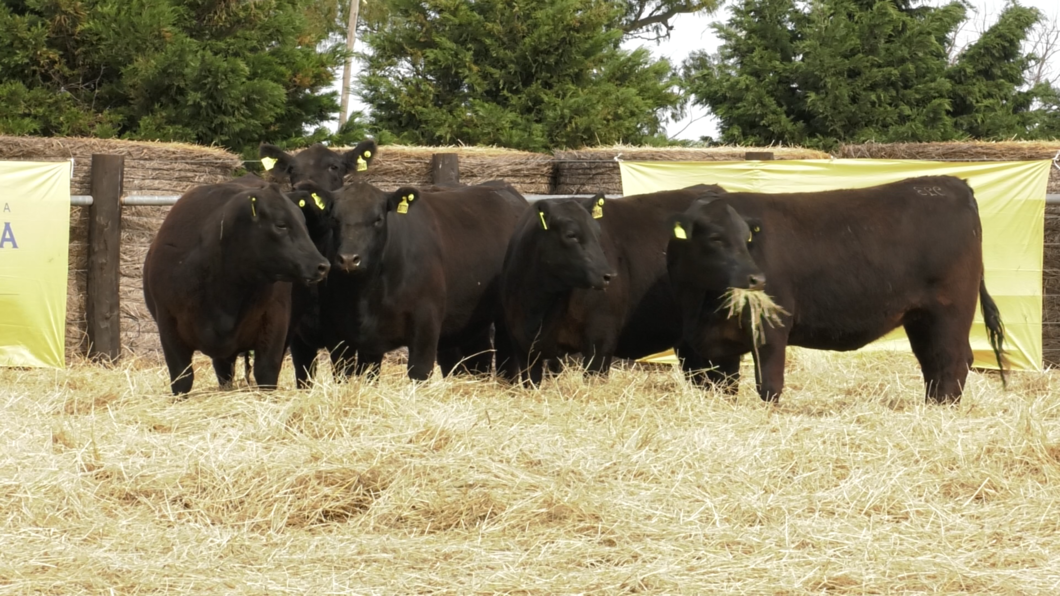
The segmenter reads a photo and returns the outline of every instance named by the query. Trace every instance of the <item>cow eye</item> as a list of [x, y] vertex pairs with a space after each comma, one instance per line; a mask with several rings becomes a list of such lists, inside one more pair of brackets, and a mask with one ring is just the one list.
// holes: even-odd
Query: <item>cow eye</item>
[[373, 223], [374, 226], [378, 227], [382, 226], [382, 225], [384, 221], [384, 217], [383, 215], [379, 215]]
[[332, 171], [336, 171], [340, 168], [337, 165], [333, 164], [329, 166], [329, 170]]
[[708, 237], [708, 241], [712, 243], [719, 244], [724, 243], [724, 239], [721, 235], [713, 234]]
[[564, 236], [567, 240], [576, 242], [578, 241], [578, 237], [576, 233], [574, 232], [567, 232]]

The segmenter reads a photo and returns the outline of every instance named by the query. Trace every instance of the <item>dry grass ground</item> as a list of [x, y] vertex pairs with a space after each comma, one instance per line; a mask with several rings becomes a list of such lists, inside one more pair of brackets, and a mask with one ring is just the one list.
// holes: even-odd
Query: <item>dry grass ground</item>
[[[566, 372], [539, 392], [507, 388], [489, 381], [438, 379], [413, 386], [397, 365], [388, 365], [380, 382], [323, 383], [310, 391], [219, 391], [206, 363], [198, 365], [197, 391], [184, 401], [172, 398], [161, 366], [133, 362], [111, 369], [81, 363], [65, 371], [0, 369], [0, 594], [593, 594], [1060, 593], [1060, 378], [1054, 373], [1014, 375], [1004, 393], [995, 374], [972, 374], [962, 405], [954, 408], [923, 405], [918, 368], [908, 355], [800, 353], [793, 357], [781, 406], [761, 404], [746, 379], [736, 399], [692, 389], [669, 368], [625, 368], [599, 383]], [[281, 383], [293, 386], [289, 366]]]

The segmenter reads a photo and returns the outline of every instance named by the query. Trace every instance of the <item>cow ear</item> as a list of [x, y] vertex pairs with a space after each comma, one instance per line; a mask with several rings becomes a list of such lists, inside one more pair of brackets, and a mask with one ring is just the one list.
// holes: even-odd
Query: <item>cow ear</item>
[[317, 213], [328, 213], [335, 202], [333, 193], [311, 181], [303, 181], [296, 185], [296, 192], [299, 193], [299, 199], [294, 201], [299, 208], [305, 210], [312, 210]]
[[549, 200], [539, 200], [534, 203], [539, 221], [542, 229], [547, 231], [552, 220], [551, 215], [551, 204]]
[[690, 217], [685, 214], [677, 214], [669, 218], [668, 223], [670, 230], [670, 238], [682, 241], [691, 239], [693, 230], [693, 223]]
[[293, 157], [275, 145], [262, 143], [259, 148], [259, 156], [265, 171], [282, 177], [290, 175], [294, 168], [295, 161]]
[[750, 242], [760, 234], [763, 230], [761, 220], [757, 218], [751, 217], [745, 217], [744, 219], [748, 226], [750, 231], [750, 238], [747, 240]]
[[258, 203], [259, 199], [257, 195], [261, 193], [251, 191], [251, 192], [246, 193], [246, 200], [249, 205], [249, 209], [251, 214], [252, 220], [257, 221], [260, 212]]
[[598, 193], [590, 199], [583, 203], [583, 205], [590, 213], [593, 218], [598, 220], [604, 218], [606, 199], [604, 193]]
[[374, 159], [378, 149], [376, 141], [369, 139], [361, 142], [353, 149], [347, 152], [344, 156], [344, 160], [347, 172], [361, 172], [366, 171], [371, 163]]
[[389, 196], [387, 202], [387, 210], [402, 215], [407, 214], [409, 210], [413, 205], [418, 203], [421, 198], [420, 192], [416, 189], [411, 187], [404, 187], [399, 189]]

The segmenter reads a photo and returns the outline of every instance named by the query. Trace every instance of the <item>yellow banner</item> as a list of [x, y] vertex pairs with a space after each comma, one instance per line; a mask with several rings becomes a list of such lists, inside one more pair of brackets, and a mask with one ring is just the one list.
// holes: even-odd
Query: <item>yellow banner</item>
[[[984, 234], [983, 246], [986, 286], [1000, 309], [1006, 334], [1005, 341], [1007, 365], [1015, 370], [1042, 370], [1042, 284], [1045, 193], [1051, 162], [947, 162], [892, 160], [837, 159], [817, 160], [719, 162], [620, 162], [624, 195], [630, 195], [682, 188], [700, 183], [717, 184], [730, 191], [772, 193], [817, 191], [874, 186], [917, 176], [948, 175], [965, 179], [972, 186], [979, 205]], [[981, 314], [978, 310], [970, 336], [977, 368], [997, 368], [986, 334]], [[903, 331], [899, 329], [864, 349], [910, 349]], [[675, 362], [671, 352], [643, 359], [652, 362]]]
[[4, 162], [0, 161], [0, 257], [0, 366], [37, 367], [65, 367], [64, 351], [70, 215], [70, 162]]

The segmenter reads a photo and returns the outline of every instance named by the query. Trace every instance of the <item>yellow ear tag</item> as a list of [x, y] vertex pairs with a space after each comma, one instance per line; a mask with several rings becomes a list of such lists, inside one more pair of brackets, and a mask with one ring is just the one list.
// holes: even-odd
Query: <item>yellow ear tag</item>
[[358, 156], [356, 170], [359, 172], [367, 170], [368, 166], [367, 162], [365, 160], [363, 156]]
[[304, 199], [301, 200], [300, 199], [298, 204], [300, 208], [304, 208], [306, 204], [306, 203]]
[[602, 197], [593, 208], [591, 214], [594, 219], [600, 219], [603, 217], [603, 213], [602, 208], [604, 203], [604, 199]]
[[759, 226], [755, 226], [753, 229], [754, 234], [755, 233], [757, 233], [761, 232], [761, 228]]
[[543, 229], [547, 231], [548, 229], [545, 219], [544, 213], [540, 211], [539, 210], [539, 215]]
[[753, 238], [753, 234], [751, 233], [750, 232], [748, 238], [747, 242], [749, 243], [752, 242]]
[[684, 229], [680, 223], [674, 223], [674, 237], [682, 240], [688, 239], [686, 233]]
[[396, 209], [396, 212], [400, 214], [407, 214], [409, 206], [408, 201], [412, 200], [413, 195], [409, 195], [407, 196], [403, 196], [399, 204]]
[[326, 205], [320, 196], [316, 193], [312, 193], [312, 197], [317, 207], [321, 210], [325, 210]]
[[252, 196], [250, 197], [251, 207], [252, 217], [257, 217], [256, 212], [255, 206], [256, 202], [256, 197]]
[[363, 154], [363, 156], [366, 160], [367, 159], [372, 157], [372, 153], [371, 150], [365, 150]]
[[272, 170], [277, 162], [275, 158], [267, 157], [261, 158], [261, 162], [265, 170], [268, 171]]

